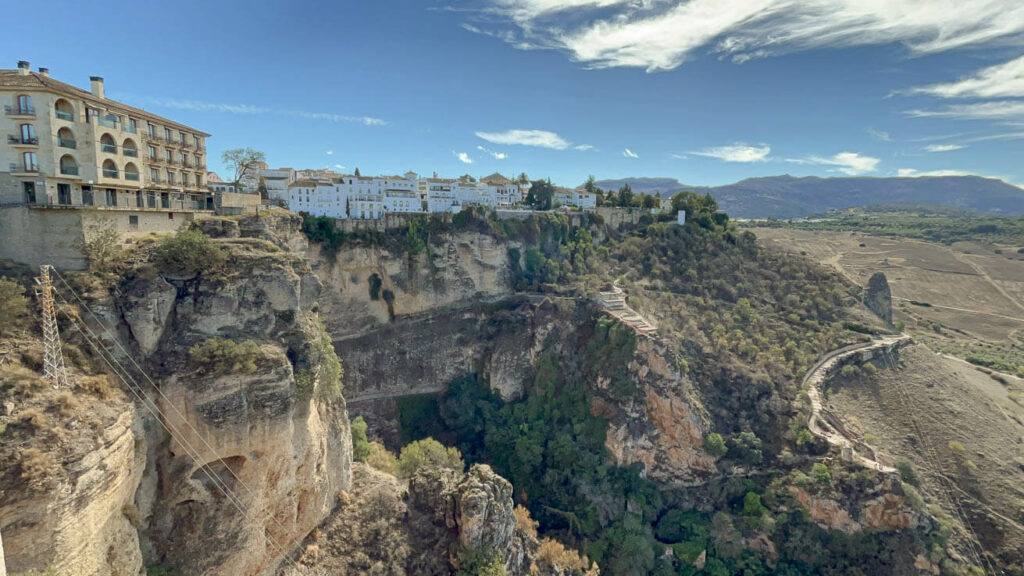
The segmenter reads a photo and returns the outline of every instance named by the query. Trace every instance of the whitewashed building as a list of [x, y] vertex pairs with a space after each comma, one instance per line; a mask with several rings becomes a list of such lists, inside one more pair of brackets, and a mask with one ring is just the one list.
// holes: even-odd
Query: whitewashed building
[[592, 208], [596, 207], [596, 195], [579, 189], [557, 188], [553, 197], [553, 203], [568, 206], [572, 206], [582, 208]]
[[384, 200], [385, 196], [382, 194], [356, 194], [349, 197], [349, 217], [352, 219], [379, 219], [383, 217], [384, 211]]
[[314, 216], [325, 216], [342, 219], [347, 218], [348, 195], [344, 189], [328, 181], [304, 180], [297, 180], [289, 186], [287, 202], [289, 210], [296, 212], [306, 212]]
[[270, 201], [284, 202], [287, 203], [288, 199], [288, 187], [297, 180], [295, 169], [284, 167], [286, 168], [270, 169], [261, 170], [260, 176], [267, 190], [267, 196]]

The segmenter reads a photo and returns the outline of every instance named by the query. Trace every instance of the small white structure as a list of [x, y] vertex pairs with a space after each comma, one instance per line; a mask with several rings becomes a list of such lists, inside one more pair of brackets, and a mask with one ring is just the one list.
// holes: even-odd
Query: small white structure
[[297, 180], [296, 173], [294, 169], [286, 167], [284, 168], [261, 170], [260, 176], [267, 190], [267, 196], [269, 200], [288, 203], [288, 187]]
[[596, 207], [596, 195], [589, 193], [584, 190], [563, 188], [559, 188], [555, 191], [552, 202], [566, 206], [572, 206], [582, 208], [592, 208]]
[[677, 213], [677, 224], [680, 225], [684, 225], [686, 221], [686, 214], [685, 210], [679, 210]]

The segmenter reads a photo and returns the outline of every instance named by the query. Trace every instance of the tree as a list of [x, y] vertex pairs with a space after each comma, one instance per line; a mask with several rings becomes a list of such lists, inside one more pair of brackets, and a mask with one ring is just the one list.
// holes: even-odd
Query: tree
[[625, 183], [618, 191], [618, 206], [627, 207], [631, 206], [634, 194], [632, 189], [629, 183]]
[[354, 176], [357, 177], [361, 177], [360, 171], [358, 167], [356, 167], [354, 171]]
[[424, 467], [435, 468], [445, 468], [454, 469], [460, 472], [464, 469], [464, 463], [461, 457], [461, 453], [455, 447], [447, 447], [430, 437], [421, 440], [415, 441], [403, 447], [399, 455], [398, 466], [399, 475], [406, 478], [411, 477], [418, 470]]
[[706, 436], [705, 437], [703, 442], [704, 450], [710, 455], [715, 458], [720, 458], [726, 454], [728, 450], [723, 437], [717, 433], [711, 433]]
[[655, 196], [647, 194], [643, 194], [641, 197], [641, 204], [642, 208], [649, 210], [656, 207], [656, 201]]
[[84, 244], [84, 251], [89, 262], [89, 267], [91, 271], [104, 273], [108, 272], [124, 260], [126, 255], [121, 245], [121, 240], [112, 222], [107, 222], [106, 225], [96, 224], [89, 227], [89, 232]]
[[584, 185], [584, 189], [589, 193], [593, 194], [599, 189], [596, 185], [596, 180], [593, 175], [589, 175]]
[[373, 449], [367, 437], [367, 424], [361, 415], [351, 422], [351, 430], [353, 450], [353, 460], [359, 462], [365, 462]]
[[226, 261], [226, 257], [221, 248], [208, 237], [196, 230], [184, 230], [173, 237], [165, 240], [154, 250], [153, 257], [156, 264], [161, 271], [183, 278], [192, 278], [205, 271], [209, 271], [217, 268]]
[[250, 148], [240, 148], [223, 151], [221, 159], [223, 163], [234, 171], [234, 178], [233, 183], [237, 191], [241, 179], [252, 172], [258, 164], [265, 163], [266, 159], [264, 153]]
[[555, 190], [549, 179], [532, 181], [531, 186], [526, 199], [527, 204], [539, 210], [550, 210]]
[[825, 484], [831, 484], [831, 474], [826, 464], [818, 462], [820, 463], [814, 463], [811, 469], [811, 475], [817, 482]]
[[519, 185], [524, 187], [530, 183], [530, 179], [525, 172], [521, 172], [517, 178], [516, 181]]

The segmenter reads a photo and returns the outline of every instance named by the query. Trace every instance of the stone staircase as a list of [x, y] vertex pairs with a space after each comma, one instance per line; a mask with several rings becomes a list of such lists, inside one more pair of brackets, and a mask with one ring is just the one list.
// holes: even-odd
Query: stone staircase
[[613, 286], [613, 290], [608, 292], [598, 292], [597, 301], [607, 313], [634, 329], [638, 334], [652, 336], [657, 332], [657, 327], [626, 304], [624, 291], [617, 286]]

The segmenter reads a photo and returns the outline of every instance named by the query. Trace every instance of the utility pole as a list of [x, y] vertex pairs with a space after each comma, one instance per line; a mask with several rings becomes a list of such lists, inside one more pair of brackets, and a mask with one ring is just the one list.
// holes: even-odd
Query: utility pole
[[36, 285], [35, 292], [41, 307], [44, 345], [44, 378], [50, 381], [55, 389], [65, 388], [68, 383], [55, 311], [54, 290], [50, 276], [51, 266], [47, 265], [40, 265], [40, 276], [35, 278]]

